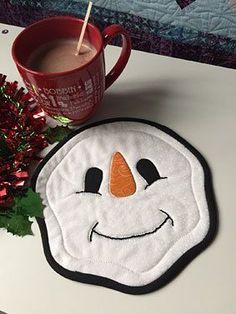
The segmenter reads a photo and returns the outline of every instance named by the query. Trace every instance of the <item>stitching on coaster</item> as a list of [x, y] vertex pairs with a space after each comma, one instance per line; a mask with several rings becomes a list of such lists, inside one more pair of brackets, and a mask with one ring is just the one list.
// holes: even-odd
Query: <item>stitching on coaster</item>
[[130, 168], [122, 154], [119, 152], [115, 152], [112, 157], [110, 169], [109, 184], [109, 190], [112, 195], [116, 197], [124, 197], [132, 195], [136, 192], [136, 184], [132, 173]]
[[[70, 149], [50, 174], [48, 179], [46, 185], [45, 193], [49, 204], [49, 207], [58, 223], [58, 225], [60, 229], [61, 230], [60, 235], [62, 239], [62, 242], [65, 253], [66, 253], [73, 258], [78, 259], [76, 260], [84, 259], [92, 261], [96, 261], [104, 264], [108, 264], [115, 265], [127, 270], [128, 271], [139, 275], [148, 272], [159, 264], [160, 262], [165, 256], [168, 252], [168, 251], [164, 253], [156, 263], [148, 269], [143, 272], [137, 272], [130, 269], [129, 268], [118, 263], [114, 263], [110, 261], [101, 260], [97, 259], [92, 259], [81, 257], [79, 258], [74, 256], [66, 249], [63, 236], [62, 228], [54, 211], [48, 198], [47, 188], [49, 180], [54, 172], [60, 164], [67, 156], [71, 151], [75, 149], [76, 145]], [[200, 217], [201, 217], [197, 198], [194, 197], [197, 204], [198, 214], [199, 212], [199, 218], [195, 225], [190, 232], [187, 233], [180, 237], [175, 243], [175, 246], [182, 239], [195, 230], [200, 221]], [[147, 135], [151, 137], [157, 138], [167, 144], [172, 147], [174, 147], [162, 138], [146, 132], [132, 129], [128, 129], [128, 131], [139, 133]], [[179, 153], [185, 157], [189, 164], [191, 169], [192, 169], [191, 164], [187, 156], [179, 150], [179, 149], [175, 147], [175, 148]], [[93, 137], [93, 135], [89, 136], [87, 136], [77, 143], [78, 144], [87, 139], [91, 137]], [[192, 180], [192, 171], [191, 173], [191, 186], [193, 194], [195, 196]], [[161, 130], [166, 136], [166, 134], [171, 138], [172, 138], [170, 135]], [[176, 141], [181, 144], [176, 138], [175, 141]], [[191, 154], [196, 158], [192, 153]], [[67, 143], [70, 141], [66, 142]]]
[[[113, 264], [125, 269], [133, 273], [140, 274], [140, 272], [136, 272], [129, 268], [118, 263], [114, 263], [110, 261], [101, 260], [84, 258], [78, 258], [75, 256], [74, 256], [66, 249], [63, 236], [62, 235], [63, 234], [61, 225], [60, 224], [57, 217], [56, 217], [55, 213], [52, 209], [53, 208], [50, 203], [49, 205], [54, 215], [57, 221], [61, 231], [60, 235], [61, 235], [63, 245], [64, 249], [67, 254], [73, 258], [80, 260], [80, 259], [84, 259], [94, 261], [98, 261], [101, 263], [107, 263], [112, 265]], [[48, 179], [46, 186], [48, 185], [49, 178], [50, 178], [55, 170], [65, 158], [70, 151], [71, 153], [71, 150], [75, 149], [75, 145], [62, 159], [54, 169], [51, 173]], [[148, 272], [158, 264], [160, 263], [160, 262], [164, 257], [167, 253], [167, 252], [161, 257], [160, 257], [159, 261], [147, 270], [141, 273], [143, 273]], [[136, 132], [146, 134], [149, 136], [156, 138], [157, 137], [152, 134], [151, 134], [141, 131], [134, 131]], [[189, 163], [191, 169], [191, 165], [188, 159], [183, 153], [178, 150], [178, 152], [184, 156]], [[176, 243], [177, 244], [179, 240], [180, 240], [189, 234], [190, 232], [189, 232], [179, 238]], [[195, 225], [191, 232], [194, 230], [198, 224], [200, 220], [200, 218]], [[194, 191], [192, 183], [192, 174], [191, 176], [191, 186], [193, 191]], [[170, 144], [161, 138], [161, 140], [171, 146]], [[196, 208], [198, 208], [199, 216], [200, 217], [200, 214], [199, 207]], [[90, 136], [85, 139], [92, 137]], [[47, 196], [47, 191], [46, 194]], [[196, 201], [197, 203], [197, 198]]]
[[142, 233], [126, 236], [110, 236], [102, 234], [102, 233], [95, 229], [98, 224], [98, 221], [92, 228], [90, 234], [90, 242], [92, 241], [92, 237], [93, 233], [95, 233], [100, 236], [113, 240], [126, 240], [134, 238], [142, 237], [153, 234], [156, 232], [169, 220], [171, 221], [172, 226], [174, 226], [174, 222], [171, 216], [166, 212], [160, 209], [160, 211], [164, 213], [166, 216], [165, 220], [157, 227], [155, 227], [152, 231], [140, 232]]

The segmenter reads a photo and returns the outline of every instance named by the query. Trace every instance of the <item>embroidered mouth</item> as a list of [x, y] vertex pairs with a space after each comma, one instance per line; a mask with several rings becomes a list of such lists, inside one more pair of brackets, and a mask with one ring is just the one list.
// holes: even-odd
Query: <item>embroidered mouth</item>
[[169, 221], [170, 221], [172, 226], [174, 226], [174, 221], [170, 215], [166, 212], [162, 210], [160, 210], [161, 212], [165, 214], [166, 218], [164, 220], [160, 225], [149, 231], [136, 234], [127, 236], [112, 236], [101, 233], [98, 229], [97, 231], [96, 227], [98, 226], [99, 222], [96, 222], [92, 227], [89, 233], [89, 241], [92, 242], [93, 236], [94, 233], [101, 237], [102, 237], [113, 240], [128, 240], [134, 238], [138, 238], [150, 235], [155, 233], [159, 230]]

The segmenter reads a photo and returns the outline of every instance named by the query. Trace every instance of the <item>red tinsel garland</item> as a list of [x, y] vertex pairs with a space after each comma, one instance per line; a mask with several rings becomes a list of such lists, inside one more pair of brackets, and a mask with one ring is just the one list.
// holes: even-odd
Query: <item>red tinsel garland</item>
[[19, 195], [29, 176], [28, 170], [29, 164], [32, 160], [36, 158], [37, 153], [47, 146], [48, 143], [43, 133], [43, 130], [45, 126], [45, 115], [41, 108], [32, 101], [29, 93], [25, 93], [23, 88], [18, 89], [17, 86], [18, 86], [17, 82], [10, 83], [6, 81], [6, 76], [0, 74], [0, 211], [6, 211], [8, 207], [12, 205], [14, 197]]

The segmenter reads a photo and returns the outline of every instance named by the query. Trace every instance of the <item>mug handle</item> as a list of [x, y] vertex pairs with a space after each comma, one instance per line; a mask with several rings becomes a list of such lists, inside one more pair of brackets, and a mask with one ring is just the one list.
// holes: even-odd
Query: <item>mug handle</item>
[[117, 36], [117, 35], [121, 35], [122, 37], [122, 48], [121, 53], [118, 60], [114, 66], [111, 70], [105, 77], [105, 89], [106, 89], [112, 85], [116, 79], [117, 79], [124, 69], [129, 59], [131, 51], [131, 41], [130, 37], [123, 27], [121, 25], [115, 24], [107, 27], [106, 27], [102, 33], [103, 38], [104, 42], [104, 48], [106, 47], [110, 40]]

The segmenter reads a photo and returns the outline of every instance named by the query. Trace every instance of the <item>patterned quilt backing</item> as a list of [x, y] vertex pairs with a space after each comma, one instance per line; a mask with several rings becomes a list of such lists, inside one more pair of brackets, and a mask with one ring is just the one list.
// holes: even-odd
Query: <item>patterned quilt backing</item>
[[[159, 54], [212, 64], [228, 67], [236, 68], [236, 0], [141, 0], [93, 0], [94, 5], [92, 9], [92, 21], [101, 29], [110, 24], [117, 23], [121, 24], [131, 33], [133, 48]], [[13, 24], [23, 26], [27, 25], [46, 16], [61, 15], [65, 15], [84, 16], [88, 1], [83, 0], [0, 0], [0, 22]], [[119, 44], [118, 41], [113, 44]]]

